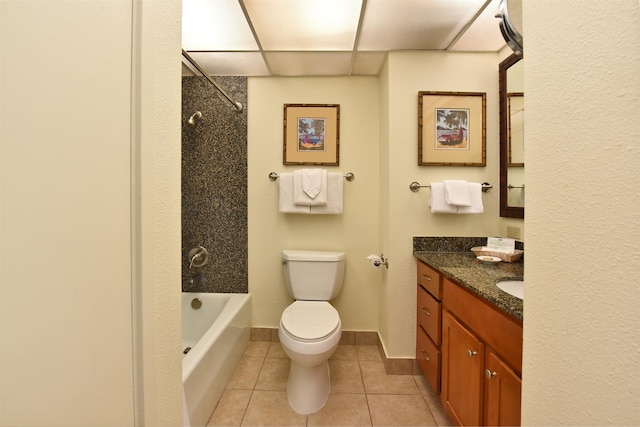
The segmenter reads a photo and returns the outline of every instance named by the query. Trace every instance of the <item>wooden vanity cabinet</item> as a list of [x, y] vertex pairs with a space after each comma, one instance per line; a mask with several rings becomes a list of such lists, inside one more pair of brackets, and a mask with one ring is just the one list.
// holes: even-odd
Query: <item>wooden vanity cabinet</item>
[[418, 260], [417, 267], [417, 316], [416, 339], [416, 360], [431, 387], [436, 393], [440, 393], [441, 373], [441, 310], [442, 278], [440, 273]]
[[454, 422], [459, 425], [520, 425], [521, 372], [522, 360], [522, 323], [492, 306], [484, 300], [446, 278], [442, 279], [442, 384], [441, 401], [445, 410]]

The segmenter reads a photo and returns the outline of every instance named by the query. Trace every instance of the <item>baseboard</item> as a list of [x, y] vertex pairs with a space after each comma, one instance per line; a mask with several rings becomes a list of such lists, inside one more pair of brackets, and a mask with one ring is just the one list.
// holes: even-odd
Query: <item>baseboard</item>
[[[376, 331], [342, 331], [340, 345], [377, 345], [379, 351], [385, 368], [385, 372], [390, 375], [409, 375], [422, 374], [415, 359], [403, 359], [387, 358], [387, 357], [378, 334]], [[251, 341], [275, 342], [279, 342], [278, 332], [278, 328], [251, 328]]]

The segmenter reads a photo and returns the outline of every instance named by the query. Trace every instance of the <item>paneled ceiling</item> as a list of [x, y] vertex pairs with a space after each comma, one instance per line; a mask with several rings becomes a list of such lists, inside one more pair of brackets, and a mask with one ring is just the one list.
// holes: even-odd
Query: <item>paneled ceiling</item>
[[[389, 51], [426, 50], [467, 52], [496, 52], [505, 46], [496, 17], [499, 0], [183, 0], [182, 47], [209, 75], [271, 76], [323, 76], [378, 75]], [[187, 61], [183, 61], [183, 74], [199, 74]]]

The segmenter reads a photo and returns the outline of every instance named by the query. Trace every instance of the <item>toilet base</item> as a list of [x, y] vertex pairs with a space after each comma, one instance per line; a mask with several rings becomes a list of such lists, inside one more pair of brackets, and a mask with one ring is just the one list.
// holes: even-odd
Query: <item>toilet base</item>
[[304, 366], [297, 363], [292, 360], [287, 386], [287, 394], [290, 405], [298, 414], [308, 415], [316, 412], [324, 406], [328, 398], [331, 388], [329, 367], [328, 360], [314, 366]]

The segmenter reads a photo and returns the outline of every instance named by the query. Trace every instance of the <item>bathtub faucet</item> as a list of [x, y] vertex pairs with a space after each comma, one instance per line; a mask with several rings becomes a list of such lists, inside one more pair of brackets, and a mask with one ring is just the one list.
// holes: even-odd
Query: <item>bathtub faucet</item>
[[204, 247], [199, 245], [189, 250], [187, 257], [190, 261], [189, 268], [196, 267], [201, 267], [205, 265], [208, 261], [209, 256], [208, 252]]

